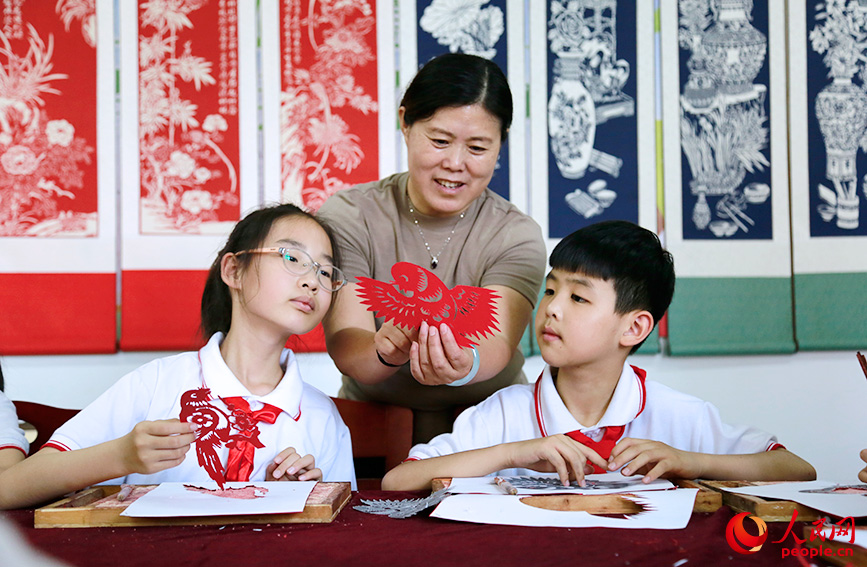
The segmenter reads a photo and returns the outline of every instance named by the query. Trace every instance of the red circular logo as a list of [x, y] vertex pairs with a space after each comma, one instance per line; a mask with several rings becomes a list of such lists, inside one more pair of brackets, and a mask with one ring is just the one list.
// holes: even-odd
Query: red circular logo
[[[741, 554], [751, 554], [759, 551], [768, 537], [766, 524], [761, 518], [753, 516], [746, 512], [742, 512], [733, 517], [728, 523], [726, 529], [726, 539], [731, 548], [735, 551]], [[751, 535], [744, 528], [744, 520], [748, 517], [755, 523], [759, 531], [758, 535]]]

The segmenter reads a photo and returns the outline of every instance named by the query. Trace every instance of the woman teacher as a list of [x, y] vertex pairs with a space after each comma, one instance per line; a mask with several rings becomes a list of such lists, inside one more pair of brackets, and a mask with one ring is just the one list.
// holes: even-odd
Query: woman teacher
[[408, 406], [414, 410], [414, 442], [424, 442], [440, 433], [450, 431], [457, 409], [481, 401], [502, 387], [527, 381], [522, 371], [524, 359], [517, 347], [531, 316], [544, 275], [546, 252], [538, 224], [488, 188], [512, 119], [512, 98], [505, 76], [495, 63], [480, 57], [462, 54], [446, 54], [429, 61], [418, 73], [405, 92], [399, 111], [400, 126], [408, 151], [408, 171], [343, 190], [330, 197], [317, 213], [335, 229], [343, 269], [352, 282], [360, 276], [391, 282], [391, 267], [402, 260], [432, 270], [450, 288], [460, 284], [489, 288], [499, 295], [496, 305], [499, 331], [480, 340], [477, 347], [460, 348], [447, 324], [408, 330], [374, 317], [357, 295], [357, 283], [348, 284], [323, 322], [328, 350], [344, 378], [340, 397]]

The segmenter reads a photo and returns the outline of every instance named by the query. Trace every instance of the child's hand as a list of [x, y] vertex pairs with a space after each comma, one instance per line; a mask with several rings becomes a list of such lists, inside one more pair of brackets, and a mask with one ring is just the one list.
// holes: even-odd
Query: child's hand
[[509, 465], [516, 468], [526, 468], [542, 472], [557, 472], [560, 480], [564, 486], [569, 485], [570, 478], [574, 478], [581, 487], [585, 486], [584, 475], [592, 473], [594, 469], [590, 461], [604, 468], [608, 466], [607, 462], [595, 451], [565, 435], [559, 434], [541, 438], [507, 444], [510, 450]]
[[128, 473], [151, 474], [174, 467], [182, 462], [195, 439], [195, 425], [176, 419], [144, 421], [137, 424], [132, 431], [118, 440], [121, 445], [121, 458], [124, 466]]
[[266, 469], [266, 480], [293, 481], [307, 481], [311, 480], [322, 481], [322, 474], [321, 470], [315, 467], [315, 460], [313, 456], [309, 454], [302, 457], [296, 452], [294, 448], [290, 447], [278, 454]]
[[644, 474], [643, 482], [648, 483], [658, 478], [697, 478], [701, 476], [701, 468], [696, 453], [679, 450], [660, 442], [641, 439], [625, 438], [618, 442], [612, 450], [607, 469], [613, 471], [623, 467], [622, 474], [626, 476]]
[[[861, 482], [867, 483], [867, 467], [859, 472], [858, 477]], [[863, 461], [867, 464], [867, 449], [865, 449], [860, 452], [860, 456]]]

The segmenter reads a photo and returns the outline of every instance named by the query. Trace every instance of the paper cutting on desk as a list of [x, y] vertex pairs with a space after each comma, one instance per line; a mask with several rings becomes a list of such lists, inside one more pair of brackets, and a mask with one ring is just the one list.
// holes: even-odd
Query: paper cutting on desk
[[793, 501], [834, 516], [845, 517], [867, 517], [867, 497], [862, 490], [854, 487], [867, 488], [867, 485], [846, 485], [844, 490], [839, 490], [842, 486], [826, 481], [817, 480], [805, 482], [790, 482], [741, 487], [721, 487], [722, 490], [736, 493], [768, 498]]
[[[534, 475], [510, 476], [500, 476], [518, 490], [519, 495], [564, 494], [611, 494], [615, 493], [671, 489], [675, 487], [669, 480], [657, 479], [647, 484], [642, 482], [642, 475], [625, 477], [617, 473], [606, 473], [585, 475], [586, 487], [582, 488], [573, 480], [571, 486], [564, 486], [555, 473], [539, 473]], [[449, 492], [453, 494], [467, 493], [484, 494], [502, 494], [503, 490], [496, 485], [493, 476], [487, 477], [453, 478], [449, 485]]]
[[[585, 511], [567, 510], [554, 510], [533, 505], [541, 500], [559, 498], [555, 496], [518, 496], [478, 494], [457, 494], [444, 499], [431, 514], [432, 517], [466, 522], [505, 525], [549, 527], [605, 527], [635, 529], [639, 528], [660, 529], [680, 529], [688, 525], [693, 509], [698, 489], [677, 489], [673, 490], [657, 490], [626, 494], [610, 497], [626, 499], [635, 504], [635, 512], [616, 516], [591, 514]], [[574, 496], [576, 501], [580, 501], [581, 496]]]
[[387, 283], [370, 278], [358, 277], [359, 295], [366, 306], [377, 316], [407, 329], [417, 329], [423, 321], [431, 325], [447, 324], [454, 333], [458, 346], [464, 347], [477, 345], [479, 340], [498, 331], [495, 301], [499, 295], [485, 288], [461, 285], [449, 289], [433, 272], [408, 262], [397, 262], [391, 269], [393, 280]]
[[221, 489], [215, 482], [197, 483], [185, 483], [169, 482], [163, 483], [128, 506], [121, 515], [135, 517], [169, 517], [279, 514], [303, 511], [308, 497], [317, 481], [280, 482], [271, 480], [270, 482], [229, 482]]

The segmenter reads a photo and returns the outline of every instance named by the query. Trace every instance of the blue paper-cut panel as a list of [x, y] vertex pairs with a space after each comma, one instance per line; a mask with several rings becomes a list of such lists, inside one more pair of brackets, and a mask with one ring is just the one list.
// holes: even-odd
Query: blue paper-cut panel
[[867, 213], [863, 201], [867, 200], [867, 157], [864, 150], [867, 145], [867, 97], [865, 83], [867, 50], [862, 41], [867, 33], [867, 8], [852, 2], [825, 3], [810, 3], [807, 9], [807, 97], [808, 149], [810, 236], [867, 236]]
[[636, 10], [634, 2], [579, 2], [567, 0], [554, 0], [547, 3], [548, 55], [548, 93], [547, 111], [548, 133], [549, 238], [561, 238], [581, 227], [603, 220], [620, 219], [638, 222], [638, 153], [636, 99], [637, 95], [636, 64]]
[[[418, 27], [417, 32], [417, 59], [420, 66], [436, 56], [450, 51], [477, 55], [492, 60], [508, 75], [507, 38], [507, 19], [506, 0], [491, 0], [487, 2], [459, 3], [448, 0], [417, 0]], [[509, 153], [508, 143], [504, 143], [501, 148], [496, 168], [489, 186], [493, 191], [508, 200], [510, 196]], [[513, 120], [523, 120], [523, 116], [513, 116]]]
[[753, 240], [772, 239], [772, 196], [770, 152], [768, 35], [768, 3], [744, 0], [725, 6], [715, 2], [679, 2], [680, 75], [681, 89], [682, 211], [684, 240], [723, 239]]

